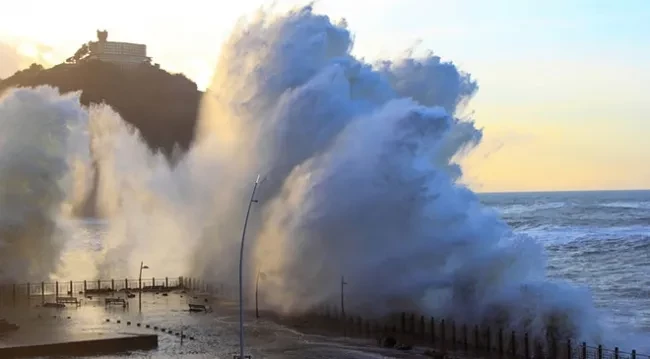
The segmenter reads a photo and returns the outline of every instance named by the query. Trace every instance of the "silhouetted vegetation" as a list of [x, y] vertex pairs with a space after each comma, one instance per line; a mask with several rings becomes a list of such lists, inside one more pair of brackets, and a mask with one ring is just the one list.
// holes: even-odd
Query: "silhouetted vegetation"
[[73, 64], [61, 64], [45, 71], [42, 66], [35, 64], [0, 82], [0, 92], [10, 87], [29, 87], [41, 85], [49, 85], [57, 87], [63, 92], [82, 90], [81, 102], [85, 105], [105, 102], [114, 108], [127, 121], [139, 129], [151, 149], [159, 149], [170, 155], [175, 144], [187, 150], [193, 138], [201, 92], [197, 90], [197, 85], [182, 74], [171, 74], [154, 66], [144, 64], [132, 69], [121, 69], [114, 64], [93, 60]]

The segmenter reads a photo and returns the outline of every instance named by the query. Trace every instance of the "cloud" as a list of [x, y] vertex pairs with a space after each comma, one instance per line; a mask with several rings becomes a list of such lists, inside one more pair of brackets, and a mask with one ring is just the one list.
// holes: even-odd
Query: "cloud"
[[53, 49], [49, 46], [39, 43], [23, 41], [19, 43], [15, 42], [4, 42], [0, 41], [0, 79], [10, 76], [17, 71], [25, 68], [33, 63], [37, 63], [47, 67], [55, 64], [55, 57], [53, 54]]

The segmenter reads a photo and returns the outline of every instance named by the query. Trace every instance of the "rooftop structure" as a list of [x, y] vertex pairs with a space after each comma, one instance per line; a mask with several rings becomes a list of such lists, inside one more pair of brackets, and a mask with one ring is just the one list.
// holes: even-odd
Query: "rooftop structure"
[[92, 41], [88, 43], [88, 54], [87, 59], [95, 59], [113, 63], [125, 67], [132, 67], [144, 63], [150, 63], [151, 58], [147, 56], [146, 49], [146, 45], [124, 42], [117, 42], [107, 41], [108, 31], [97, 31], [97, 35], [98, 41]]

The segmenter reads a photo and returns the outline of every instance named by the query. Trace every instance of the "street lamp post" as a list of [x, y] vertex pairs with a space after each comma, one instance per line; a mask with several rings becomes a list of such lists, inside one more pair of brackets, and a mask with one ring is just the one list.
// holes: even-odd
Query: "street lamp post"
[[142, 263], [144, 262], [141, 262], [139, 273], [139, 312], [141, 312], [142, 306], [142, 273], [143, 269], [148, 269], [150, 268]]
[[254, 184], [251, 195], [246, 214], [241, 239], [240, 255], [239, 268], [239, 304], [240, 338], [240, 358], [244, 359], [244, 340], [243, 317], [243, 259], [244, 251], [245, 237], [247, 226], [252, 204], [258, 202], [255, 199], [255, 193], [257, 188], [260, 183], [260, 176], [258, 175]]
[[341, 305], [341, 311], [343, 327], [343, 334], [345, 337], [346, 333], [346, 318], [344, 302], [344, 286], [347, 284], [344, 279], [344, 276], [341, 276], [341, 282], [340, 284], [341, 288], [340, 293], [341, 291], [341, 299], [340, 297]]

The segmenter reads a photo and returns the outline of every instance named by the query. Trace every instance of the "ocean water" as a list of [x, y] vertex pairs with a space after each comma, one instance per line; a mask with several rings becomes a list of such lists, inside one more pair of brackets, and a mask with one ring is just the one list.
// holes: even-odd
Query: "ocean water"
[[517, 232], [531, 236], [543, 244], [548, 256], [548, 273], [550, 277], [566, 280], [590, 288], [596, 305], [611, 333], [619, 332], [626, 336], [637, 336], [639, 344], [648, 342], [647, 338], [650, 334], [650, 191], [596, 191], [586, 192], [491, 193], [479, 195], [485, 205], [496, 208], [505, 221]]

